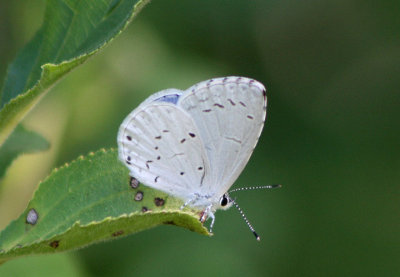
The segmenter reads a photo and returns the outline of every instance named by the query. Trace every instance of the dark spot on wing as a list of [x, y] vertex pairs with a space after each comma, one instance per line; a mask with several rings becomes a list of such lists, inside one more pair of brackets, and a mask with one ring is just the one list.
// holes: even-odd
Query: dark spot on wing
[[160, 136], [156, 136], [155, 139], [161, 139], [161, 134]]
[[157, 150], [160, 148], [157, 146], [156, 145], [154, 149]]
[[195, 137], [195, 134], [193, 133], [189, 133], [189, 136], [193, 138]]
[[184, 138], [179, 142], [183, 143], [187, 140]]
[[131, 162], [127, 161], [125, 162], [130, 165], [131, 165]]
[[147, 162], [146, 160], [146, 166], [149, 170], [149, 163], [150, 163], [154, 162], [152, 160], [148, 160]]
[[230, 99], [228, 99], [228, 100], [232, 106], [235, 106], [237, 104], [234, 102]]
[[163, 130], [164, 134], [165, 133], [169, 132], [169, 130]]
[[247, 115], [247, 118], [252, 119], [254, 119], [253, 116], [249, 115]]
[[198, 170], [203, 170], [203, 167], [198, 167]]
[[131, 157], [129, 155], [127, 158], [128, 161], [131, 161]]
[[246, 106], [242, 101], [238, 102], [244, 107], [246, 107]]
[[224, 106], [218, 103], [215, 103], [214, 106], [216, 106], [220, 108], [224, 108]]
[[157, 156], [157, 160], [160, 160], [161, 157], [159, 156]]
[[159, 177], [158, 175], [157, 177], [155, 177], [154, 181], [156, 184]]
[[128, 136], [125, 137], [130, 141], [132, 140], [132, 137], [128, 135]]
[[184, 172], [180, 172], [180, 175], [184, 175]]
[[203, 112], [211, 112], [211, 109], [205, 109], [207, 110], [203, 110]]

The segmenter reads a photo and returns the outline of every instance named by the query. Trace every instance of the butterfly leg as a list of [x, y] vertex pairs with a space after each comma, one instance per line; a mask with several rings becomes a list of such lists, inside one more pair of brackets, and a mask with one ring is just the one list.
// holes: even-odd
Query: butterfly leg
[[211, 225], [210, 223], [210, 228], [209, 232], [212, 233], [212, 229], [215, 221], [215, 217], [213, 212], [211, 211], [212, 207], [212, 205], [210, 205], [206, 207], [206, 208], [202, 213], [201, 218], [200, 216], [200, 220], [203, 224], [206, 221], [207, 217], [208, 217], [212, 219]]
[[199, 198], [196, 196], [192, 198], [185, 202], [180, 208], [181, 210], [185, 208], [185, 207], [191, 203], [192, 203]]
[[212, 220], [210, 226], [210, 231], [209, 229], [210, 233], [213, 233], [212, 230], [215, 220], [215, 216], [214, 213], [210, 212], [209, 213], [209, 218], [210, 216]]

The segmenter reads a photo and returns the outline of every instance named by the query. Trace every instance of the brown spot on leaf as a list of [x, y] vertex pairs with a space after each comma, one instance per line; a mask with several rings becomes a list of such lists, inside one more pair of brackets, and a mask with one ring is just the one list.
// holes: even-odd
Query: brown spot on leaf
[[131, 188], [135, 189], [138, 188], [138, 187], [140, 183], [136, 178], [132, 177], [130, 177], [130, 184]]
[[143, 198], [143, 192], [142, 191], [138, 191], [135, 195], [134, 200], [137, 201], [141, 201]]
[[120, 231], [117, 231], [113, 233], [112, 234], [113, 237], [116, 237], [121, 235], [125, 233], [124, 232], [123, 230], [118, 230]]
[[37, 222], [39, 216], [36, 210], [32, 208], [32, 209], [29, 210], [27, 215], [26, 218], [26, 223], [33, 225], [35, 225]]
[[161, 198], [157, 197], [154, 199], [154, 202], [157, 207], [158, 206], [163, 206], [165, 204], [165, 200]]
[[55, 241], [52, 241], [49, 245], [53, 248], [55, 249], [59, 247], [59, 242], [61, 241], [57, 240], [53, 240]]

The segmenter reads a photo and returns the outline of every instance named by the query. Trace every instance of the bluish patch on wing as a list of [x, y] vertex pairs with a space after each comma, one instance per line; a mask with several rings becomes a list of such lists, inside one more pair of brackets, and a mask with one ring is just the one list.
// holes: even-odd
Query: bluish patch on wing
[[180, 96], [179, 94], [171, 94], [169, 95], [165, 95], [161, 97], [154, 100], [154, 101], [161, 102], [166, 102], [170, 103], [177, 104], [177, 102]]

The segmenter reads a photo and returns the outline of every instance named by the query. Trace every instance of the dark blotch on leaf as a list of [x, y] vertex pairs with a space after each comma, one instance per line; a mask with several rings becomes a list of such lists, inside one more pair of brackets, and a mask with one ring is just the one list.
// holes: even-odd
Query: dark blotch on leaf
[[143, 192], [142, 191], [138, 191], [135, 196], [134, 199], [137, 201], [141, 201], [143, 198]]
[[38, 214], [35, 209], [31, 208], [33, 209], [30, 209], [27, 215], [26, 219], [26, 223], [33, 225], [35, 225], [37, 222], [39, 216], [38, 215]]
[[55, 241], [52, 241], [49, 245], [53, 248], [55, 249], [59, 247], [59, 242], [61, 241], [57, 240], [53, 240]]
[[165, 204], [165, 200], [161, 198], [157, 197], [154, 199], [154, 201], [156, 206], [163, 206]]
[[125, 233], [124, 232], [123, 230], [118, 230], [120, 231], [117, 231], [113, 233], [112, 234], [113, 237], [116, 237], [121, 235]]
[[134, 189], [138, 188], [138, 187], [140, 183], [136, 178], [132, 177], [130, 177], [130, 186]]

